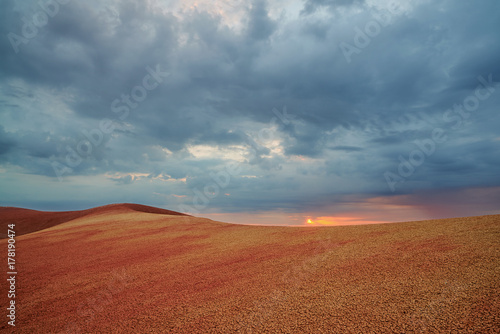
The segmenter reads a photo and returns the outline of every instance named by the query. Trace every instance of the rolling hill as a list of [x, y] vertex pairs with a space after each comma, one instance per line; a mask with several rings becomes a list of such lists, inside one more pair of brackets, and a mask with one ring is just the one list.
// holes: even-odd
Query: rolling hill
[[[135, 204], [126, 203], [122, 204], [112, 204], [100, 207], [77, 211], [55, 212], [46, 212], [13, 207], [0, 207], [0, 222], [7, 222], [11, 221], [16, 222], [16, 235], [22, 235], [34, 232], [58, 225], [65, 222], [92, 214], [103, 214], [124, 211], [131, 211], [169, 215], [185, 215], [185, 214], [149, 206]], [[1, 237], [6, 238], [3, 232]]]

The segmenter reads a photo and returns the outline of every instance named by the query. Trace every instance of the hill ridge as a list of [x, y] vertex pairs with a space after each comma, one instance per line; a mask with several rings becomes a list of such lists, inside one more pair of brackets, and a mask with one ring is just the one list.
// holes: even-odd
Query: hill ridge
[[[79, 218], [90, 215], [106, 213], [113, 211], [122, 211], [126, 210], [153, 214], [157, 214], [181, 216], [190, 216], [186, 214], [174, 211], [140, 204], [128, 203], [115, 203], [82, 210], [66, 211], [45, 211], [14, 207], [4, 207], [0, 206], [0, 225], [5, 225], [11, 223], [16, 223], [16, 235], [23, 235], [43, 230]], [[1, 233], [0, 238], [6, 238], [6, 234]]]

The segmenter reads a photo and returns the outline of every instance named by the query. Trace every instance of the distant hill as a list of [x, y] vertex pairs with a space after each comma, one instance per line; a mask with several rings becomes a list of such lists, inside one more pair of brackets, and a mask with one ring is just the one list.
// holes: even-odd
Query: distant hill
[[101, 214], [113, 212], [120, 212], [133, 211], [146, 213], [167, 215], [186, 216], [185, 214], [169, 210], [137, 204], [124, 203], [122, 204], [114, 204], [83, 210], [73, 211], [51, 212], [33, 210], [14, 207], [0, 207], [0, 225], [2, 228], [0, 235], [1, 239], [6, 237], [6, 225], [12, 223], [16, 223], [16, 235], [22, 235], [38, 231], [89, 215]]

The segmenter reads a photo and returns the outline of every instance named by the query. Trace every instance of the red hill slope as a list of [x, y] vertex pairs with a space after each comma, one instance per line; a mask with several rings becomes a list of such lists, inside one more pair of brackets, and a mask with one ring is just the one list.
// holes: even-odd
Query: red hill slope
[[[113, 212], [120, 212], [131, 211], [169, 215], [184, 215], [184, 214], [173, 211], [137, 204], [113, 204], [85, 210], [60, 212], [47, 212], [11, 207], [0, 207], [0, 226], [4, 226], [12, 222], [16, 223], [16, 235], [22, 235], [45, 229], [75, 219], [92, 214], [101, 214]], [[2, 228], [0, 235], [1, 238], [6, 238], [6, 228]]]
[[[232, 225], [189, 216], [153, 214], [125, 206], [103, 208], [70, 221], [16, 238], [17, 261], [16, 332], [23, 333], [417, 333], [500, 333], [500, 215], [377, 225], [326, 227], [275, 227]], [[7, 305], [7, 291], [4, 283], [0, 292], [2, 305]], [[0, 331], [10, 332], [4, 316]], [[6, 254], [7, 240], [0, 240], [0, 246]]]

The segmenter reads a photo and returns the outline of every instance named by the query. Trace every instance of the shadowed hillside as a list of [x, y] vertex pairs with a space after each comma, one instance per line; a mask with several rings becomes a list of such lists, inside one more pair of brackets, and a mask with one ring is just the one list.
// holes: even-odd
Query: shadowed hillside
[[[234, 225], [178, 214], [163, 214], [163, 210], [127, 204], [102, 207], [78, 212], [79, 216], [57, 216], [59, 225], [16, 237], [18, 285], [16, 332], [23, 333], [286, 333], [424, 333], [455, 332], [499, 333], [500, 327], [500, 215], [376, 225], [323, 227], [279, 227]], [[16, 224], [34, 225], [50, 213], [28, 211], [25, 215], [11, 216]], [[2, 305], [6, 305], [6, 287], [2, 284]], [[6, 240], [0, 240], [1, 248], [6, 248]], [[5, 320], [0, 329], [7, 330]]]

